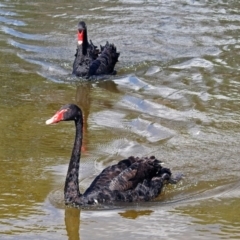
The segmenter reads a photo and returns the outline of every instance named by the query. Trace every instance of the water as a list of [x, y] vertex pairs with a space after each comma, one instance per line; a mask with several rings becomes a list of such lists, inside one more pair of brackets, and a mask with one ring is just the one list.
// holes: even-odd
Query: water
[[[240, 211], [239, 116], [239, 79], [240, 59], [239, 55], [240, 3], [236, 1], [208, 1], [204, 0], [168, 1], [97, 1], [71, 2], [51, 1], [0, 1], [0, 79], [1, 83], [0, 148], [1, 173], [0, 178], [0, 229], [1, 239], [160, 239], [240, 239]], [[45, 121], [63, 105], [72, 101], [82, 107], [85, 119], [84, 140], [80, 178], [80, 187], [83, 192], [97, 173], [107, 166], [130, 155], [156, 155], [175, 173], [182, 172], [185, 177], [177, 186], [167, 186], [164, 192], [156, 201], [148, 203], [116, 205], [102, 209], [65, 209], [62, 200], [63, 185], [74, 136], [74, 126], [70, 123], [61, 123], [55, 126], [46, 126]], [[76, 27], [79, 20], [85, 20], [88, 26], [89, 37], [98, 46], [107, 40], [114, 43], [121, 53], [116, 76], [104, 80], [85, 82], [70, 76], [76, 47]]]

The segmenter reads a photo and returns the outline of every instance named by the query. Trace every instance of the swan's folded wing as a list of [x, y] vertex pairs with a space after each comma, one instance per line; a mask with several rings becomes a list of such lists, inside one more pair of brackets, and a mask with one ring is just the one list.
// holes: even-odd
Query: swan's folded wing
[[87, 194], [91, 192], [101, 188], [105, 186], [105, 187], [109, 187], [109, 185], [112, 181], [115, 178], [122, 172], [130, 167], [131, 165], [139, 160], [140, 159], [136, 157], [136, 158], [131, 156], [129, 158], [122, 160], [116, 164], [114, 165], [112, 165], [104, 169], [94, 180], [89, 187], [85, 192]]
[[93, 60], [97, 59], [97, 56], [98, 58], [100, 52], [97, 46], [96, 47], [90, 39], [90, 43], [88, 49], [88, 54], [91, 58]]
[[121, 172], [117, 177], [113, 178], [109, 185], [109, 189], [112, 191], [116, 190], [121, 191], [125, 191], [134, 187], [134, 181], [132, 181], [135, 177], [137, 173], [137, 167], [138, 163], [135, 163], [128, 168]]
[[89, 67], [89, 71], [88, 75], [90, 76], [94, 75], [109, 74], [113, 74], [115, 65], [117, 63], [120, 53], [118, 53], [116, 48], [113, 44], [109, 44], [108, 41], [104, 47], [101, 47], [101, 53], [99, 57], [96, 60], [92, 61]]
[[112, 191], [116, 190], [119, 191], [125, 191], [127, 190], [136, 188], [138, 184], [143, 182], [144, 180], [149, 181], [154, 177], [158, 175], [162, 168], [161, 163], [159, 160], [158, 160], [153, 156], [152, 157], [139, 159], [126, 169], [119, 174], [119, 175], [112, 179], [112, 180], [109, 184], [109, 189]]

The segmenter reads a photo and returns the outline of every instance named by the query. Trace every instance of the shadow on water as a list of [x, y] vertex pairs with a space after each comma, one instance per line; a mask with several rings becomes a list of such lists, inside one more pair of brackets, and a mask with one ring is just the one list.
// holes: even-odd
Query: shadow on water
[[152, 215], [150, 214], [154, 211], [150, 210], [138, 210], [140, 211], [132, 210], [126, 210], [128, 211], [120, 212], [119, 215], [125, 218], [131, 219], [135, 219], [141, 216], [147, 216]]

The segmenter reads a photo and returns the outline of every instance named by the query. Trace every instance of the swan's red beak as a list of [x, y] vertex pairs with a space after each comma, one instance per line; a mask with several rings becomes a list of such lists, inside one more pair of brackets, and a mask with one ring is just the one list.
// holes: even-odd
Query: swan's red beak
[[84, 31], [80, 30], [78, 30], [78, 43], [79, 45], [82, 44], [83, 40]]
[[63, 120], [64, 118], [64, 114], [67, 110], [68, 109], [65, 109], [58, 111], [53, 117], [45, 121], [47, 122], [44, 122], [48, 125], [55, 123], [57, 123]]

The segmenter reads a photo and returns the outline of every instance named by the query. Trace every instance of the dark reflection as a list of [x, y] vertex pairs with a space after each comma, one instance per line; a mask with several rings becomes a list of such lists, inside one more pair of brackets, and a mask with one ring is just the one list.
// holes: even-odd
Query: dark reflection
[[[91, 97], [90, 93], [93, 88], [92, 82], [83, 82], [77, 86], [76, 97], [76, 102], [82, 107], [88, 109], [91, 103]], [[106, 81], [102, 81], [96, 82], [96, 86], [100, 88], [104, 89], [110, 92], [116, 93], [120, 93], [119, 89], [116, 87], [118, 86], [114, 81], [110, 80]]]
[[90, 111], [91, 101], [91, 91], [92, 85], [89, 83], [83, 83], [77, 87], [76, 96], [76, 102], [78, 106], [82, 109], [83, 115], [83, 133], [84, 137], [83, 138], [83, 142], [81, 151], [84, 152], [88, 151], [87, 150], [88, 128], [88, 119]]
[[[88, 119], [90, 112], [91, 105], [92, 99], [91, 92], [93, 88], [92, 82], [82, 82], [77, 86], [76, 97], [76, 104], [82, 109], [83, 115], [83, 133], [84, 135], [82, 148], [82, 152], [86, 152], [87, 150], [88, 129]], [[119, 91], [117, 88], [117, 84], [114, 82], [110, 80], [106, 81], [101, 81], [96, 83], [97, 87], [104, 89], [111, 92], [118, 93]], [[103, 105], [105, 105], [108, 109], [112, 105], [108, 102], [104, 102]]]
[[76, 102], [78, 106], [82, 109], [84, 116], [84, 124], [87, 130], [87, 120], [89, 115], [91, 102], [91, 91], [92, 85], [89, 83], [82, 83], [81, 85], [77, 86], [76, 97]]
[[131, 219], [135, 219], [141, 216], [147, 216], [152, 215], [150, 214], [154, 211], [150, 210], [138, 210], [140, 211], [132, 210], [128, 210], [122, 213], [119, 213], [119, 215], [125, 218]]
[[72, 208], [65, 208], [65, 221], [66, 229], [68, 237], [69, 240], [80, 240], [80, 215], [81, 211], [80, 209]]
[[[87, 128], [87, 120], [89, 115], [92, 98], [91, 97], [91, 91], [93, 87], [91, 82], [84, 82], [77, 86], [76, 97], [76, 102], [81, 108], [84, 114], [84, 122]], [[121, 92], [117, 89], [117, 85], [115, 82], [111, 81], [102, 81], [97, 83], [96, 82], [97, 87], [104, 89], [110, 92], [117, 93]]]

